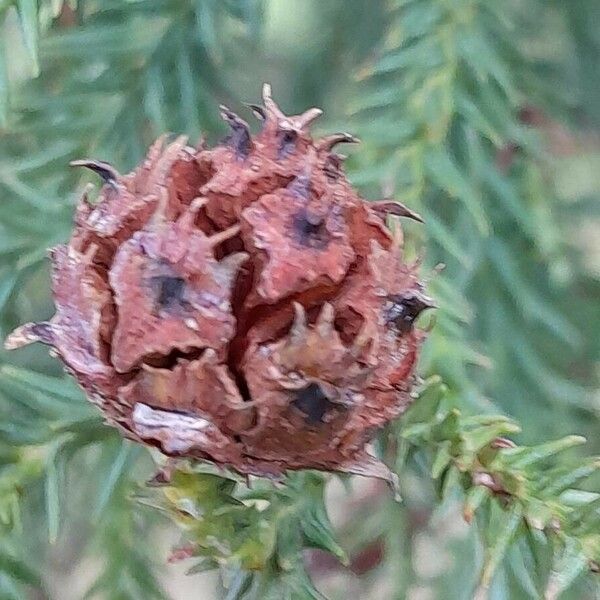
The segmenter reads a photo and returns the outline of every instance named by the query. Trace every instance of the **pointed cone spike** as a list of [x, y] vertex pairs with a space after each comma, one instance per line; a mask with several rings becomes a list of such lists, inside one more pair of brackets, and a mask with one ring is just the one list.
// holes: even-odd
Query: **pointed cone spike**
[[366, 321], [361, 328], [353, 341], [351, 348], [351, 353], [354, 357], [358, 357], [362, 355], [367, 347], [371, 342], [373, 338], [371, 325]]
[[298, 302], [293, 302], [294, 314], [294, 318], [291, 329], [290, 328], [289, 338], [292, 345], [300, 345], [305, 341], [307, 333], [307, 319], [305, 310], [302, 304]]
[[400, 489], [398, 476], [393, 472], [379, 459], [365, 451], [362, 455], [359, 455], [353, 463], [347, 463], [336, 469], [341, 472], [372, 478], [380, 479], [387, 482], [394, 495], [394, 499], [399, 503], [402, 499], [400, 493]]
[[[445, 263], [437, 263], [426, 275], [423, 281], [425, 285], [429, 284], [431, 282], [436, 278], [444, 271], [446, 267]], [[414, 264], [413, 266], [412, 268], [414, 268]]]
[[93, 203], [91, 201], [89, 197], [93, 190], [94, 190], [94, 185], [91, 183], [87, 183], [82, 193], [82, 195], [80, 199], [80, 203], [90, 207], [93, 207]]
[[320, 117], [324, 112], [320, 109], [315, 107], [308, 110], [303, 113], [295, 118], [294, 121], [297, 128], [301, 130], [306, 128], [312, 124], [316, 119]]
[[98, 251], [98, 245], [95, 243], [91, 243], [81, 256], [82, 263], [89, 265], [93, 263], [93, 260]]
[[233, 129], [243, 128], [248, 132], [248, 124], [235, 113], [228, 108], [224, 105], [219, 106], [221, 118]]
[[369, 267], [374, 276], [377, 280], [381, 280], [384, 274], [381, 272], [380, 265], [380, 260], [386, 255], [387, 251], [375, 240], [371, 240], [370, 245], [370, 252], [367, 259]]
[[189, 136], [183, 134], [178, 136], [177, 136], [175, 140], [167, 147], [166, 151], [170, 150], [169, 149], [169, 148], [179, 146], [177, 147], [183, 148], [187, 146], [187, 141], [188, 143]]
[[175, 141], [168, 145], [161, 156], [152, 172], [147, 190], [151, 189], [153, 185], [164, 183], [171, 168], [178, 158], [180, 153], [187, 144], [188, 137], [184, 135], [178, 137]]
[[323, 338], [328, 338], [333, 332], [333, 327], [335, 315], [335, 310], [332, 304], [328, 302], [325, 302], [322, 307], [316, 322], [316, 328], [319, 334]]
[[196, 213], [208, 204], [209, 200], [208, 198], [200, 196], [201, 197], [194, 198], [191, 202], [189, 206], [190, 210]]
[[106, 162], [89, 159], [83, 159], [81, 160], [75, 160], [68, 163], [73, 167], [82, 167], [91, 170], [100, 176], [104, 182], [115, 185], [117, 183], [120, 175], [116, 169]]
[[216, 359], [217, 355], [216, 351], [215, 350], [211, 348], [206, 348], [208, 349], [205, 349], [200, 359], [201, 364], [209, 363], [215, 359]]
[[56, 261], [59, 256], [68, 248], [66, 244], [58, 244], [58, 245], [51, 247], [47, 249], [46, 253], [48, 257], [52, 262]]
[[432, 309], [438, 309], [439, 307], [434, 301], [433, 299], [425, 294], [421, 294], [421, 299], [423, 303], [423, 310]]
[[[430, 319], [429, 322], [423, 327], [422, 325], [422, 330], [426, 333], [430, 333], [434, 328], [437, 323], [437, 314], [433, 314]], [[437, 306], [433, 306], [429, 308], [437, 308]]]
[[371, 255], [375, 257], [379, 257], [386, 254], [386, 251], [382, 245], [376, 240], [371, 240], [370, 244], [371, 254]]
[[41, 342], [49, 345], [53, 345], [55, 341], [54, 331], [50, 322], [40, 322], [38, 323], [27, 323], [18, 328], [8, 335], [4, 342], [4, 348], [10, 351], [35, 342]]
[[240, 225], [238, 224], [232, 226], [209, 237], [210, 244], [213, 246], [216, 246], [231, 238], [236, 236], [240, 231]]
[[318, 118], [322, 114], [322, 110], [318, 108], [312, 108], [299, 115], [290, 117], [286, 116], [276, 103], [272, 100], [272, 92], [270, 84], [265, 83], [263, 86], [263, 101], [265, 109], [266, 118], [271, 119], [277, 123], [279, 131], [290, 131], [299, 132], [306, 128]]
[[180, 229], [184, 232], [189, 234], [194, 228], [195, 224], [195, 220], [198, 212], [190, 207], [188, 209], [183, 211], [177, 219], [177, 223]]
[[148, 224], [150, 229], [154, 229], [159, 227], [166, 223], [169, 199], [168, 191], [163, 186], [160, 190], [159, 196], [157, 200], [155, 210]]
[[330, 151], [336, 145], [340, 143], [360, 143], [359, 139], [348, 133], [343, 132], [339, 133], [336, 133], [325, 137], [318, 141], [316, 145], [317, 150], [322, 151], [320, 150]]
[[263, 100], [264, 106], [266, 110], [267, 116], [274, 117], [275, 120], [287, 120], [286, 116], [272, 99], [272, 95], [271, 84], [265, 83], [262, 90]]
[[385, 216], [390, 215], [409, 218], [422, 223], [424, 222], [420, 215], [404, 205], [400, 202], [391, 200], [391, 201], [384, 200], [382, 201], [378, 201], [370, 202], [370, 205], [373, 210], [379, 214]]
[[265, 107], [267, 102], [272, 102], [272, 89], [270, 84], [268, 83], [264, 83], [262, 89], [262, 94], [263, 100], [265, 103]]
[[70, 245], [66, 247], [67, 249], [67, 255], [69, 259], [74, 261], [77, 262], [82, 262], [84, 255], [72, 246]]
[[230, 127], [232, 131], [226, 138], [224, 142], [235, 150], [237, 156], [241, 158], [246, 158], [250, 152], [253, 145], [248, 124], [232, 111], [225, 106], [220, 105], [221, 116], [227, 123]]
[[207, 149], [207, 143], [204, 134], [201, 134], [195, 146], [196, 150], [198, 150], [202, 151]]
[[318, 154], [313, 147], [307, 151], [304, 168], [305, 173], [310, 174], [312, 173], [318, 162]]
[[433, 300], [426, 295], [419, 289], [417, 290], [411, 290], [405, 293], [398, 301], [404, 308], [402, 320], [399, 324], [407, 330], [412, 328], [414, 322], [422, 312], [429, 309], [433, 309], [437, 308]]
[[240, 268], [249, 258], [249, 254], [245, 252], [239, 252], [228, 255], [219, 262], [220, 272], [220, 276], [223, 278], [222, 285], [230, 287], [237, 275]]
[[150, 146], [146, 157], [143, 162], [136, 171], [136, 189], [147, 191], [147, 180], [152, 177], [158, 163], [162, 155], [163, 155], [165, 142], [168, 137], [168, 134], [164, 133]]
[[169, 134], [164, 133], [160, 135], [150, 147], [145, 162], [147, 164], [152, 164], [159, 159], [162, 153], [165, 142]]
[[265, 108], [259, 105], [250, 103], [246, 103], [248, 104], [245, 104], [252, 112], [257, 119], [262, 122], [266, 120], [267, 116], [266, 111], [265, 113]]

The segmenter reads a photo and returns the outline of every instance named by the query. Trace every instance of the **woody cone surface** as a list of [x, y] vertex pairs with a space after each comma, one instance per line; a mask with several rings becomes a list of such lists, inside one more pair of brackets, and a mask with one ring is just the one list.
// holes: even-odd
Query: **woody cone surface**
[[313, 108], [298, 116], [285, 116], [271, 98], [269, 85], [264, 85], [264, 106], [252, 106], [263, 127], [253, 139], [245, 122], [225, 107], [220, 110], [232, 133], [215, 149], [189, 147], [183, 137], [167, 145], [162, 137], [151, 148], [143, 164], [125, 176], [106, 163], [83, 160], [72, 164], [93, 169], [104, 181], [97, 204], [90, 204], [85, 194], [77, 210], [71, 241], [50, 251], [56, 312], [51, 321], [20, 326], [5, 342], [10, 349], [38, 340], [51, 346], [110, 423], [118, 426], [132, 439], [160, 448], [165, 454], [206, 459], [247, 474], [278, 475], [289, 469], [311, 468], [351, 472], [389, 479], [388, 469], [367, 452], [367, 445], [378, 429], [408, 408], [415, 361], [424, 333], [413, 327], [417, 315], [430, 305], [413, 265], [403, 263], [399, 225], [393, 237], [384, 223], [388, 214], [419, 218], [397, 202], [364, 202], [342, 173], [342, 157], [333, 152], [334, 145], [358, 141], [348, 134], [336, 134], [314, 142], [307, 128], [322, 111]]

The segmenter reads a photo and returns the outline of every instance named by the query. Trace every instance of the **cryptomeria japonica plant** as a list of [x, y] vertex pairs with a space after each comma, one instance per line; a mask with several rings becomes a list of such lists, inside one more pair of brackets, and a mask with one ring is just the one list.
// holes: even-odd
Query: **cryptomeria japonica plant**
[[312, 468], [392, 478], [390, 470], [364, 448], [382, 427], [409, 407], [418, 351], [423, 335], [414, 325], [418, 315], [432, 304], [418, 279], [416, 264], [405, 264], [402, 255], [402, 233], [396, 222], [393, 236], [385, 222], [388, 214], [420, 218], [402, 205], [393, 201], [366, 202], [346, 180], [335, 145], [358, 141], [344, 132], [313, 141], [308, 127], [322, 112], [314, 108], [296, 116], [286, 116], [272, 99], [269, 85], [264, 85], [263, 105], [251, 107], [263, 124], [260, 133], [253, 138], [245, 121], [223, 106], [220, 113], [232, 130], [222, 145], [213, 149], [188, 147], [183, 137], [167, 145], [163, 137], [152, 146], [145, 161], [132, 173], [121, 176], [111, 165], [89, 159], [71, 163], [94, 170], [104, 181], [98, 201], [92, 205], [85, 194], [78, 207], [74, 232], [69, 243], [50, 250], [56, 315], [49, 321], [21, 326], [5, 342], [9, 349], [38, 340], [51, 346], [109, 422], [119, 426], [129, 438], [159, 447], [167, 455], [203, 458], [245, 474], [282, 475], [286, 470]]

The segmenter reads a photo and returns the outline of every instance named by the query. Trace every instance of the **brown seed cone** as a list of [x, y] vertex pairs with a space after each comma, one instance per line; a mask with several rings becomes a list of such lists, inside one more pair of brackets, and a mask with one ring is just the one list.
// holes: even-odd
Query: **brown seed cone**
[[424, 336], [413, 324], [420, 312], [431, 305], [417, 277], [417, 266], [403, 263], [399, 224], [393, 237], [384, 224], [387, 215], [420, 218], [406, 207], [388, 201], [371, 203], [362, 200], [344, 177], [341, 157], [331, 151], [337, 143], [358, 141], [348, 134], [335, 134], [314, 142], [307, 128], [321, 112], [316, 108], [294, 117], [285, 116], [271, 98], [269, 85], [264, 87], [264, 107], [252, 106], [264, 125], [253, 139], [245, 122], [224, 106], [220, 112], [232, 131], [223, 144], [211, 150], [190, 148], [183, 137], [165, 146], [164, 136], [153, 145], [141, 166], [125, 176], [106, 163], [88, 160], [72, 163], [95, 170], [104, 181], [97, 204], [90, 204], [85, 193], [76, 213], [74, 232], [69, 244], [51, 250], [56, 315], [48, 322], [25, 324], [10, 335], [5, 345], [12, 349], [36, 340], [51, 345], [110, 423], [117, 425], [131, 438], [159, 448], [166, 454], [206, 459], [244, 473], [276, 476], [288, 469], [312, 468], [350, 472], [390, 479], [392, 475], [365, 448], [378, 429], [408, 408], [418, 350]]

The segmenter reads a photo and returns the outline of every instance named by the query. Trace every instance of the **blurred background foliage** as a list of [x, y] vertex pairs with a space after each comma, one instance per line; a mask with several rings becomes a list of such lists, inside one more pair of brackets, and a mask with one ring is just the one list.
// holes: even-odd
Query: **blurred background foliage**
[[[364, 139], [347, 161], [348, 174], [367, 198], [395, 197], [424, 215], [426, 226], [405, 225], [406, 254], [424, 256], [424, 274], [440, 307], [421, 361], [422, 389], [413, 410], [380, 437], [378, 449], [400, 475], [403, 502], [399, 504], [379, 485], [355, 479], [344, 482], [313, 473], [292, 474], [281, 487], [257, 480], [250, 489], [233, 475], [217, 474], [202, 465], [180, 464], [169, 487], [144, 487], [160, 458], [121, 440], [40, 346], [0, 357], [0, 599], [276, 598], [455, 599], [600, 598], [597, 572], [600, 559], [599, 429], [600, 281], [600, 75], [600, 4], [595, 0], [381, 0], [0, 0], [0, 338], [19, 323], [52, 315], [46, 249], [67, 239], [77, 198], [90, 177], [68, 170], [68, 161], [87, 156], [111, 161], [121, 172], [134, 166], [160, 132], [182, 132], [216, 142], [226, 133], [216, 107], [221, 102], [242, 113], [243, 101], [256, 102], [262, 82], [271, 82], [280, 105], [291, 114], [317, 104], [325, 109], [318, 131], [348, 130]], [[196, 573], [182, 581], [181, 570], [166, 564], [179, 530], [184, 536], [173, 556]], [[219, 566], [219, 576], [197, 574]]]

